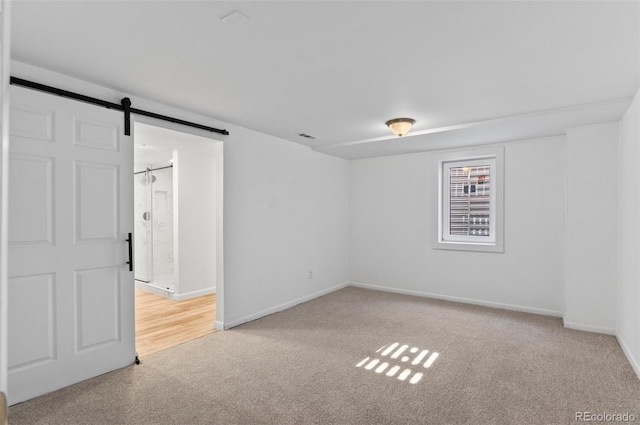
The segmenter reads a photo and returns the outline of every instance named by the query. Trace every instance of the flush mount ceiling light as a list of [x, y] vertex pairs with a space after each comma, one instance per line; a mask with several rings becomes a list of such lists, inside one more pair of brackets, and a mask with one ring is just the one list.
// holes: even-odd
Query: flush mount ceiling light
[[386, 124], [393, 133], [400, 137], [401, 136], [407, 133], [415, 122], [415, 120], [410, 118], [398, 118], [387, 121]]

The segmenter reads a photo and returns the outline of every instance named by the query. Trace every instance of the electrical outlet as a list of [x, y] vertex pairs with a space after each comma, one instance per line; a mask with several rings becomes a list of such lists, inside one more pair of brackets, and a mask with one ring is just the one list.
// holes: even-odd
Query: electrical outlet
[[313, 279], [313, 271], [311, 270], [309, 270], [308, 275], [308, 279]]

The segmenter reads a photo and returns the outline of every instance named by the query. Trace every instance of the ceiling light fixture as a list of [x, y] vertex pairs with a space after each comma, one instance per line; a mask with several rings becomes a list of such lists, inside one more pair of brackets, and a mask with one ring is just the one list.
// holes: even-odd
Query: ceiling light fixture
[[415, 122], [415, 120], [410, 118], [398, 118], [387, 121], [386, 124], [393, 133], [400, 137], [401, 136], [407, 133]]

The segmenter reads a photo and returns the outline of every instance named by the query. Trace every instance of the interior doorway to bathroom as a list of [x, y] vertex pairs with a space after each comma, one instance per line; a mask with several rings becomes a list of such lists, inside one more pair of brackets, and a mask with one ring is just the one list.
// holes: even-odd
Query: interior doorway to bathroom
[[218, 247], [222, 247], [219, 217], [221, 213], [222, 143], [206, 138], [136, 122], [134, 132], [134, 272], [136, 291], [136, 348], [140, 358], [199, 337], [215, 332], [218, 273], [217, 261]]

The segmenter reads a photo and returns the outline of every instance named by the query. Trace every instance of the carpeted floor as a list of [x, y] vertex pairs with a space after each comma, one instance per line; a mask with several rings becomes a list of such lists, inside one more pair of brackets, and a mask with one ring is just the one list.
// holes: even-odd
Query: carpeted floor
[[575, 423], [575, 412], [634, 414], [640, 423], [640, 383], [614, 337], [564, 329], [560, 319], [354, 288], [348, 288], [225, 332], [219, 332], [147, 357], [141, 365], [125, 368], [9, 408], [11, 425], [130, 424], [135, 425], [252, 424], [566, 424]]

